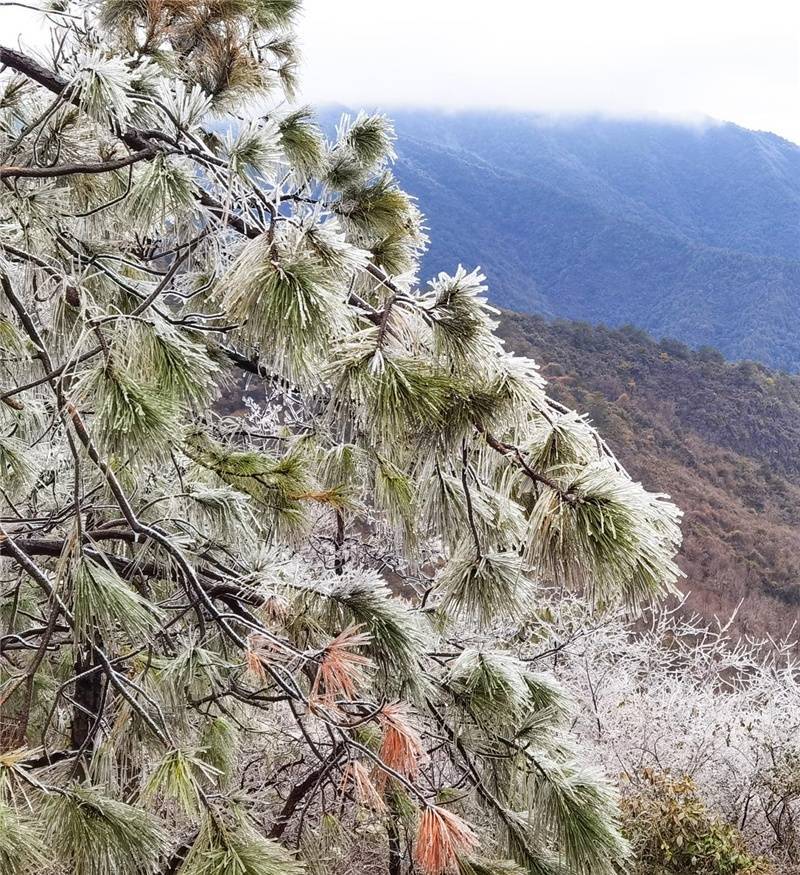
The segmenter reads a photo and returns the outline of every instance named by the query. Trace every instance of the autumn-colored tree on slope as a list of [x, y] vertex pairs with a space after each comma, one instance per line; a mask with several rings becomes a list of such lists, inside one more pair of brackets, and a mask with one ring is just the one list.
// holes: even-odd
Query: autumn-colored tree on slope
[[[344, 119], [334, 142], [326, 141], [308, 112], [280, 109], [294, 85], [293, 0], [105, 0], [57, 4], [44, 18], [51, 48], [40, 57], [1, 47], [0, 114], [0, 703], [0, 869], [4, 873], [243, 875], [337, 871], [338, 861], [360, 858], [363, 871], [446, 873], [613, 873], [626, 857], [613, 794], [601, 775], [582, 764], [567, 734], [569, 705], [561, 689], [514, 654], [541, 579], [583, 588], [601, 603], [641, 604], [673, 586], [678, 535], [676, 508], [632, 482], [582, 418], [549, 402], [533, 363], [507, 354], [496, 337], [481, 275], [460, 270], [421, 286], [414, 271], [426, 241], [419, 211], [391, 176], [392, 131], [383, 116]], [[249, 415], [224, 417], [215, 403], [244, 373], [252, 386]]]

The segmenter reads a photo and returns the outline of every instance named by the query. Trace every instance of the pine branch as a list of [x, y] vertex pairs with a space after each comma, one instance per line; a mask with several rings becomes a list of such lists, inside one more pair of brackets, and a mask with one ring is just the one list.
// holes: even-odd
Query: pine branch
[[270, 839], [278, 839], [282, 837], [297, 808], [303, 800], [317, 785], [320, 779], [336, 762], [341, 756], [343, 748], [339, 745], [335, 745], [329, 757], [316, 768], [307, 774], [305, 778], [294, 786], [287, 797], [268, 834]]
[[[76, 626], [74, 616], [58, 594], [45, 571], [40, 568], [16, 543], [0, 523], [0, 547], [7, 547], [8, 553], [17, 563], [42, 589], [48, 597], [60, 610], [70, 627], [75, 630]], [[141, 717], [156, 738], [166, 746], [170, 746], [164, 733], [155, 723], [148, 713], [144, 711], [128, 690], [126, 684], [112, 666], [107, 656], [97, 644], [91, 643], [91, 647], [108, 679], [117, 691]]]
[[[56, 94], [62, 95], [70, 102], [79, 105], [77, 96], [71, 94], [68, 82], [40, 65], [30, 57], [20, 52], [0, 46], [0, 62], [24, 75]], [[195, 196], [200, 204], [218, 218], [223, 219], [230, 228], [251, 239], [258, 237], [264, 232], [232, 212], [205, 190], [199, 187], [195, 191]], [[164, 135], [154, 130], [131, 128], [122, 129], [118, 124], [111, 130], [142, 157], [135, 160], [151, 159], [160, 153], [149, 141], [153, 139], [163, 139]], [[366, 317], [376, 325], [381, 325], [382, 313], [376, 311], [355, 292], [349, 294], [350, 303], [363, 311]], [[400, 291], [383, 272], [369, 264], [366, 269], [393, 291]], [[77, 170], [72, 172], [93, 172]], [[167, 142], [174, 143], [168, 137]]]
[[[44, 67], [29, 56], [16, 50], [0, 46], [0, 64], [14, 70], [75, 106], [80, 107], [79, 95], [71, 86], [69, 82], [53, 71]], [[153, 150], [150, 141], [154, 136], [153, 132], [122, 126], [115, 121], [112, 125], [112, 132], [121, 139], [135, 152]]]
[[[534, 579], [585, 566], [611, 597], [644, 598], [671, 577], [676, 527], [673, 511], [606, 464], [602, 442], [549, 404], [534, 364], [503, 351], [480, 271], [437, 277], [427, 290], [405, 288], [427, 241], [422, 216], [391, 173], [393, 130], [379, 115], [346, 120], [329, 144], [308, 110], [280, 112], [230, 133], [208, 123], [240, 109], [292, 52], [283, 33], [300, 0], [214, 3], [208, 18], [179, 3], [163, 14], [129, 0], [113, 0], [87, 12], [80, 27], [55, 27], [53, 71], [15, 49], [0, 49], [0, 64], [18, 73], [3, 90], [5, 158], [0, 174], [12, 244], [0, 243], [0, 344], [7, 376], [0, 397], [0, 517], [0, 563], [8, 572], [10, 618], [0, 648], [10, 656], [10, 714], [29, 718], [26, 737], [59, 749], [48, 759], [25, 753], [29, 769], [64, 762], [53, 810], [62, 823], [60, 857], [70, 869], [136, 871], [139, 858], [78, 859], [83, 838], [103, 853], [102, 829], [118, 835], [130, 810], [89, 788], [92, 783], [130, 800], [143, 825], [206, 809], [189, 841], [179, 823], [146, 866], [192, 873], [233, 866], [254, 875], [301, 870], [302, 864], [253, 829], [251, 802], [259, 790], [259, 820], [280, 837], [296, 822], [302, 845], [306, 815], [316, 820], [341, 805], [340, 822], [362, 823], [345, 808], [391, 809], [390, 867], [401, 869], [400, 823], [420, 820], [418, 869], [511, 872], [507, 865], [462, 858], [478, 842], [469, 825], [447, 809], [446, 779], [481, 803], [540, 855], [556, 851], [558, 811], [544, 798], [540, 836], [520, 826], [521, 782], [537, 779], [521, 750], [529, 741], [555, 751], [564, 722], [558, 692], [527, 669], [515, 621], [530, 609]], [[614, 826], [613, 801], [578, 811], [591, 790], [566, 752], [560, 762], [581, 797], [571, 804], [597, 854], [609, 848], [597, 821]], [[234, 369], [258, 376], [265, 400], [248, 400], [248, 420], [214, 409]], [[136, 788], [149, 787], [155, 818], [144, 817]], [[518, 765], [512, 793], [498, 779]], [[81, 828], [87, 810], [98, 814], [98, 827]], [[476, 626], [487, 648], [467, 647]], [[339, 794], [332, 771], [344, 772]]]
[[570, 504], [576, 504], [580, 502], [581, 498], [578, 494], [565, 490], [551, 478], [532, 469], [526, 461], [523, 454], [518, 447], [506, 443], [498, 439], [485, 428], [482, 423], [476, 423], [476, 428], [484, 437], [488, 445], [497, 452], [507, 457], [511, 456], [515, 462], [533, 482], [540, 483], [550, 488]]
[[133, 153], [121, 158], [99, 163], [77, 163], [60, 165], [49, 167], [28, 167], [0, 166], [0, 178], [47, 178], [67, 176], [79, 174], [99, 174], [114, 171], [145, 160], [152, 160], [160, 151], [153, 147]]

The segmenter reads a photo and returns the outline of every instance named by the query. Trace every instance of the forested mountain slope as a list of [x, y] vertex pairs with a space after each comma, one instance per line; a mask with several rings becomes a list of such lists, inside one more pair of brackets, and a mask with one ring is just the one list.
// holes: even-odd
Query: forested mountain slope
[[738, 627], [756, 634], [786, 631], [800, 611], [800, 430], [800, 379], [750, 362], [727, 364], [718, 353], [708, 349], [695, 352], [675, 341], [653, 342], [644, 332], [627, 327], [617, 330], [506, 312], [501, 331], [514, 351], [536, 358], [549, 382], [550, 393], [563, 402], [588, 411], [629, 471], [649, 488], [667, 491], [684, 511], [684, 545], [679, 563], [688, 576], [681, 586], [692, 593], [689, 605], [707, 615], [728, 616], [742, 600]]
[[749, 131], [728, 123], [693, 126], [657, 122], [596, 119], [554, 121], [520, 114], [393, 112], [398, 134], [396, 172], [403, 186], [421, 200], [433, 240], [423, 266], [426, 277], [459, 262], [485, 269], [495, 303], [520, 310], [614, 325], [632, 323], [658, 336], [674, 336], [694, 346], [711, 344], [733, 359], [750, 358], [793, 371], [800, 370], [800, 147], [771, 134]]

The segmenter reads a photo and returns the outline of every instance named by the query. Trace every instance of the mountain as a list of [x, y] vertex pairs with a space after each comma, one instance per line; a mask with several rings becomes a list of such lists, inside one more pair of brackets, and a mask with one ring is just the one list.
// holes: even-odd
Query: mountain
[[[628, 470], [649, 489], [668, 492], [684, 511], [684, 543], [680, 557], [690, 607], [708, 618], [737, 615], [737, 629], [757, 635], [788, 632], [800, 610], [800, 377], [777, 370], [800, 371], [800, 147], [774, 136], [726, 124], [687, 125], [592, 118], [564, 121], [521, 114], [392, 112], [398, 133], [396, 173], [403, 187], [418, 197], [430, 228], [431, 244], [421, 275], [480, 265], [488, 277], [492, 301], [504, 309], [500, 330], [510, 348], [539, 362], [555, 398], [590, 415]], [[322, 115], [328, 126], [338, 112]]]
[[751, 362], [732, 364], [711, 350], [694, 351], [677, 341], [655, 342], [639, 329], [628, 327], [617, 329], [505, 312], [500, 332], [511, 349], [535, 359], [548, 379], [550, 393], [560, 401], [587, 412], [631, 474], [649, 489], [668, 492], [684, 512], [684, 544], [678, 561], [687, 576], [681, 587], [690, 593], [689, 607], [706, 616], [729, 617], [741, 603], [736, 626], [747, 633], [780, 635], [791, 627], [800, 612], [800, 449], [800, 377], [781, 373]]
[[484, 268], [495, 304], [518, 310], [612, 325], [635, 324], [657, 337], [674, 336], [695, 347], [712, 344], [730, 359], [752, 358], [791, 371], [800, 371], [800, 147], [776, 136], [720, 122], [694, 126], [673, 123], [592, 118], [555, 120], [533, 115], [392, 111], [398, 134], [396, 172], [403, 187], [418, 197], [430, 227], [432, 244], [424, 263], [424, 277], [461, 263]]

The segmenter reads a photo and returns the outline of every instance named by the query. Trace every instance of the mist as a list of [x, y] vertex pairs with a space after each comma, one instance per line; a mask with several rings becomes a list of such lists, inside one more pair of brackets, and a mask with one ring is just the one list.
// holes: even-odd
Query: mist
[[301, 78], [304, 99], [315, 104], [334, 103], [390, 107], [417, 106], [452, 109], [489, 108], [532, 111], [563, 115], [602, 114], [620, 117], [658, 117], [693, 122], [710, 117], [776, 133], [800, 142], [800, 8], [786, 0], [766, 0], [762, 3], [679, 0], [644, 4], [627, 0], [610, 0], [602, 4], [572, 0], [556, 5], [503, 0], [493, 3], [409, 0], [402, 4], [377, 4], [362, 0], [332, 4], [323, 0], [307, 0], [302, 27], [304, 59]]

